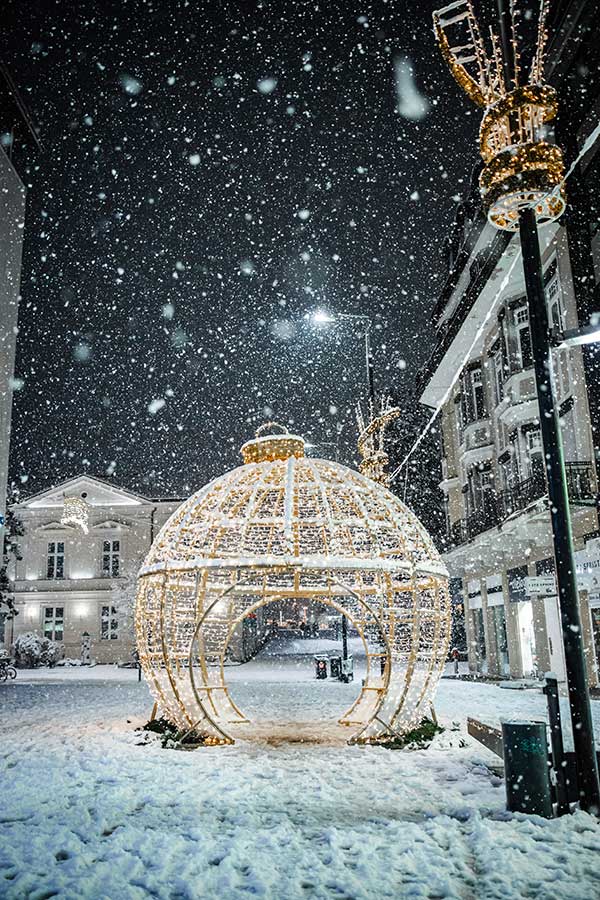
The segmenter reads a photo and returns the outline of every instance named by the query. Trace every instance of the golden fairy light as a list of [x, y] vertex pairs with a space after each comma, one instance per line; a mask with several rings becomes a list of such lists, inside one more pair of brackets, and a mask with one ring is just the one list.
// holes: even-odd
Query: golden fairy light
[[181, 505], [157, 536], [140, 572], [136, 604], [136, 636], [142, 667], [161, 714], [182, 730], [193, 730], [210, 743], [231, 744], [247, 720], [229, 695], [224, 660], [236, 626], [259, 608], [278, 601], [307, 600], [330, 606], [349, 617], [365, 645], [367, 670], [359, 697], [339, 721], [353, 730], [350, 741], [377, 742], [408, 731], [427, 715], [446, 657], [450, 631], [450, 610], [447, 571], [427, 532], [408, 508], [382, 485], [338, 463], [305, 457], [303, 439], [272, 425], [242, 447], [244, 464], [210, 483]]
[[512, 53], [510, 81], [505, 74], [506, 68], [498, 37], [490, 27], [487, 41], [483, 39], [471, 0], [458, 0], [433, 14], [434, 28], [441, 52], [454, 78], [474, 103], [485, 109], [480, 129], [480, 152], [485, 164], [480, 176], [480, 186], [489, 221], [499, 229], [514, 231], [518, 229], [519, 211], [526, 207], [534, 207], [538, 225], [555, 220], [563, 213], [566, 204], [563, 184], [564, 166], [561, 149], [547, 140], [547, 125], [557, 114], [556, 90], [543, 83], [544, 52], [547, 40], [546, 22], [548, 10], [548, 0], [541, 0], [537, 28], [537, 38], [528, 73], [522, 62], [519, 37], [520, 12], [517, 0], [510, 3], [510, 42]]
[[359, 467], [360, 473], [387, 487], [389, 483], [389, 476], [387, 472], [389, 458], [384, 448], [386, 430], [389, 424], [400, 416], [400, 408], [391, 406], [389, 398], [383, 397], [380, 402], [380, 408], [378, 412], [374, 409], [370, 409], [371, 415], [370, 421], [366, 424], [360, 404], [357, 408], [357, 420], [359, 429], [358, 448], [362, 458]]
[[62, 525], [71, 525], [79, 528], [84, 534], [88, 534], [89, 509], [88, 505], [82, 497], [76, 496], [65, 496], [63, 503], [63, 512], [60, 521]]

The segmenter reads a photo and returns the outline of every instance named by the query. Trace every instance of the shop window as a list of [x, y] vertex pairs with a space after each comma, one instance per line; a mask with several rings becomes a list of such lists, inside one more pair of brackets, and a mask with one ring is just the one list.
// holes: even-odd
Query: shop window
[[44, 637], [57, 642], [62, 642], [64, 635], [64, 607], [45, 607], [44, 612], [43, 631]]
[[46, 577], [49, 579], [60, 579], [64, 578], [64, 542], [57, 542], [53, 541], [48, 543], [47, 548], [47, 554]]

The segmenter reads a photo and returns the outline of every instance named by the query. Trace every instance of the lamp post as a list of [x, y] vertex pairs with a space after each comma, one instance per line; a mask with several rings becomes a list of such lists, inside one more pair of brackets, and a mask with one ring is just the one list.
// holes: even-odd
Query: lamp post
[[[544, 141], [542, 125], [556, 114], [557, 102], [555, 91], [543, 83], [544, 51], [547, 37], [545, 23], [547, 4], [542, 4], [538, 26], [538, 36], [528, 76], [524, 77], [511, 3], [498, 0], [499, 38], [492, 32], [492, 56], [486, 50], [469, 0], [458, 0], [434, 14], [434, 25], [442, 53], [455, 79], [475, 103], [485, 108], [480, 134], [480, 150], [485, 164], [480, 177], [480, 186], [489, 221], [500, 230], [519, 231], [528, 308], [542, 441], [545, 455], [551, 525], [561, 618], [580, 807], [597, 813], [600, 808], [600, 787], [586, 671], [573, 545], [570, 511], [559, 417], [553, 390], [551, 331], [547, 310], [537, 224], [559, 219], [566, 205], [563, 186], [564, 170], [561, 149]], [[468, 44], [455, 39], [457, 26], [468, 33]]]
[[351, 321], [361, 323], [364, 328], [364, 343], [365, 359], [368, 393], [369, 404], [374, 411], [375, 401], [374, 369], [370, 338], [370, 333], [372, 325], [372, 321], [367, 315], [344, 313], [337, 313], [332, 315], [322, 310], [318, 310], [307, 317], [315, 324], [322, 325], [334, 324], [339, 321]]
[[519, 225], [526, 287], [542, 441], [545, 454], [549, 501], [568, 689], [577, 771], [578, 790], [581, 808], [600, 810], [597, 760], [587, 678], [576, 574], [570, 510], [560, 423], [553, 387], [553, 368], [550, 334], [535, 213], [531, 208], [521, 211]]

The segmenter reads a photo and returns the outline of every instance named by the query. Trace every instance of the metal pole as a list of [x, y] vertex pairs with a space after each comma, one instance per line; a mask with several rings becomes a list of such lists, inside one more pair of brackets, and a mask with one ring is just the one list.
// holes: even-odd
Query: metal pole
[[347, 620], [346, 616], [342, 613], [342, 656], [343, 660], [347, 660], [348, 656], [348, 646], [347, 642], [348, 638], [347, 633]]
[[570, 512], [559, 417], [553, 394], [550, 330], [543, 281], [543, 276], [535, 213], [531, 207], [521, 211], [519, 226], [539, 408], [540, 425], [546, 465], [548, 491], [566, 667], [580, 806], [583, 810], [597, 812], [600, 808], [600, 793], [593, 727], [587, 682], [572, 536]]
[[557, 815], [561, 816], [570, 812], [565, 767], [565, 759], [562, 730], [558, 685], [557, 679], [548, 673], [543, 691], [547, 698], [549, 721], [550, 726], [553, 764], [556, 782]]
[[515, 62], [512, 41], [511, 43], [510, 35], [512, 28], [512, 20], [510, 9], [507, 4], [507, 0], [497, 0], [497, 5], [499, 22], [500, 38], [502, 49], [502, 55], [503, 73], [506, 91], [509, 92], [513, 87], [512, 83], [515, 75]]
[[375, 408], [375, 397], [374, 374], [373, 360], [372, 356], [370, 340], [370, 322], [368, 322], [365, 329], [365, 349], [368, 387], [369, 393], [369, 401], [373, 412]]

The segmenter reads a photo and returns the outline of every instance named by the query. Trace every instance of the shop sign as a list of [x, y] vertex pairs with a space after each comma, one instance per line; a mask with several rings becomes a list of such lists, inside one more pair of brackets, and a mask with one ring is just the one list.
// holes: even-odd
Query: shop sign
[[555, 576], [549, 573], [548, 575], [529, 576], [525, 578], [525, 591], [528, 596], [553, 596], [557, 595], [557, 588]]
[[595, 593], [600, 591], [600, 539], [596, 538], [587, 542], [583, 550], [575, 552], [576, 569], [577, 581], [579, 589]]

